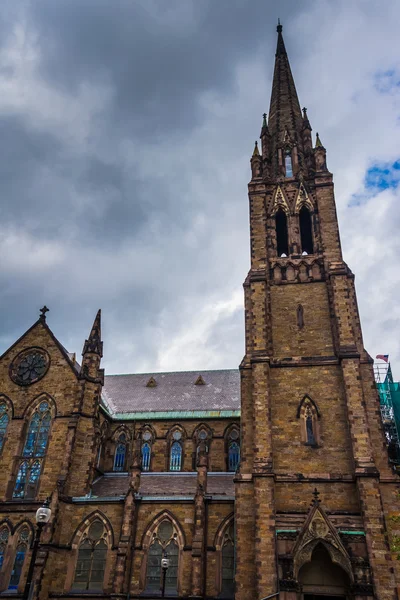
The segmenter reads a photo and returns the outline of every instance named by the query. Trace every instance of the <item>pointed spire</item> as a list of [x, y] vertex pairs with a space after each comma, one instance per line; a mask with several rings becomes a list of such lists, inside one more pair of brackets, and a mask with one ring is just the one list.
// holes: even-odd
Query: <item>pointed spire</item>
[[316, 134], [316, 142], [315, 147], [317, 148], [319, 147], [323, 148], [323, 145], [320, 139], [318, 132]]
[[258, 143], [259, 142], [255, 141], [255, 145], [253, 153], [253, 157], [256, 156], [260, 156], [259, 150], [258, 147]]
[[278, 19], [277, 31], [278, 35], [277, 45], [276, 56], [283, 54], [286, 54], [286, 51], [282, 34], [282, 30], [283, 28], [280, 22], [280, 19]]
[[97, 314], [92, 327], [89, 337], [85, 342], [83, 349], [82, 356], [89, 353], [96, 354], [102, 357], [103, 353], [103, 344], [101, 340], [101, 310], [98, 310]]
[[307, 108], [305, 107], [301, 110], [303, 110], [303, 129], [309, 129], [311, 132], [312, 130], [309, 119], [307, 113]]
[[278, 35], [272, 90], [268, 122], [269, 133], [272, 139], [272, 148], [276, 150], [279, 144], [281, 144], [287, 130], [290, 137], [294, 142], [298, 141], [301, 136], [303, 125], [303, 117], [299, 102], [295, 85], [285, 47], [282, 34], [282, 26], [279, 21], [277, 29]]

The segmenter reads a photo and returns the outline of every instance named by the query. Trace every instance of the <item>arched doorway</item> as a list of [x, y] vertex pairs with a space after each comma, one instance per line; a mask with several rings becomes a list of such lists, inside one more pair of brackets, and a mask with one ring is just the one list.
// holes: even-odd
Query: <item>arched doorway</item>
[[340, 566], [332, 562], [331, 557], [324, 544], [319, 543], [315, 548], [312, 554], [311, 561], [303, 565], [300, 570], [298, 578], [299, 582], [302, 586], [304, 600], [335, 600], [348, 598], [350, 582], [348, 575]]

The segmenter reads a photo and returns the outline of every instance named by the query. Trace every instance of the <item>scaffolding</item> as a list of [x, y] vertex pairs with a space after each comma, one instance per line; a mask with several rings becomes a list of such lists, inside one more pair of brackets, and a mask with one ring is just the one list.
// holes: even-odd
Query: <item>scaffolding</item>
[[389, 460], [396, 469], [400, 464], [400, 444], [399, 440], [400, 420], [400, 386], [399, 382], [394, 382], [392, 374], [390, 362], [374, 363], [374, 374], [377, 388], [379, 393], [381, 413], [384, 431], [388, 445], [388, 450]]

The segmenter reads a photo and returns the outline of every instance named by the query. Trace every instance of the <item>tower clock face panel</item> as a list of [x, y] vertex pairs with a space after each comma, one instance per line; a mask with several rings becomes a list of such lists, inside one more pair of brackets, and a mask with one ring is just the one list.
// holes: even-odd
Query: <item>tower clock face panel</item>
[[48, 354], [43, 348], [29, 348], [19, 353], [14, 359], [10, 367], [10, 377], [17, 385], [26, 386], [35, 383], [44, 377], [50, 365], [50, 359]]

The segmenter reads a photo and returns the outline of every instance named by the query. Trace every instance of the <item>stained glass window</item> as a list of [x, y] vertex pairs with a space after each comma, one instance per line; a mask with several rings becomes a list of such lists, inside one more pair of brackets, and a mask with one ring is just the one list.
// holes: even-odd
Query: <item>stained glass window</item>
[[173, 540], [166, 546], [166, 556], [169, 560], [169, 566], [166, 572], [166, 580], [165, 587], [166, 593], [172, 593], [176, 592], [177, 588], [178, 576], [178, 558], [179, 552], [177, 543]]
[[172, 444], [170, 452], [170, 470], [173, 471], [179, 471], [181, 470], [182, 462], [182, 447], [180, 443], [181, 442], [176, 441]]
[[50, 427], [51, 421], [51, 416], [48, 403], [46, 402], [42, 402], [34, 413], [31, 419], [23, 452], [23, 456], [28, 457], [41, 457], [45, 455]]
[[17, 547], [12, 571], [8, 589], [12, 590], [16, 590], [18, 587], [27, 550], [26, 544], [20, 543]]
[[30, 462], [25, 460], [20, 464], [17, 475], [13, 496], [15, 498], [35, 498], [41, 470], [41, 463], [37, 460]]
[[142, 444], [142, 470], [145, 471], [149, 471], [150, 469], [151, 450], [150, 443], [146, 442]]
[[163, 555], [162, 552], [162, 547], [157, 540], [149, 547], [147, 566], [146, 585], [146, 590], [151, 591], [156, 591], [160, 590], [161, 586], [161, 560]]
[[7, 405], [4, 403], [0, 403], [0, 451], [1, 451], [4, 441], [9, 420], [9, 418], [7, 412]]
[[94, 521], [90, 527], [86, 539], [80, 544], [74, 580], [72, 589], [77, 590], [102, 590], [103, 586], [105, 567], [107, 555], [107, 545], [104, 539], [105, 532], [104, 527], [101, 521]]
[[119, 436], [118, 442], [115, 453], [114, 462], [114, 471], [123, 471], [125, 466], [126, 446], [126, 437], [124, 433]]
[[162, 589], [163, 579], [164, 574], [161, 564], [162, 558], [169, 558], [169, 566], [165, 573], [165, 589], [166, 595], [176, 595], [177, 589], [178, 577], [179, 548], [176, 540], [177, 534], [172, 524], [168, 519], [161, 522], [153, 536], [153, 541], [148, 551], [146, 581], [146, 591], [155, 593]]
[[235, 472], [239, 464], [240, 456], [240, 449], [239, 444], [235, 441], [231, 441], [229, 445], [228, 452], [228, 470], [234, 472]]

